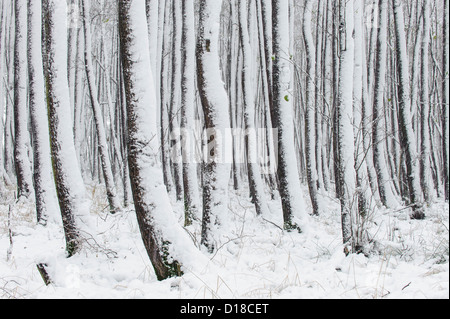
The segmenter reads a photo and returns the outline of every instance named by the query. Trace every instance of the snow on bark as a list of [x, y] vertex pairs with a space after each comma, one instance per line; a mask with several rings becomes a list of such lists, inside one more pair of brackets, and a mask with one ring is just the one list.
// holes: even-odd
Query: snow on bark
[[315, 1], [311, 0], [307, 0], [305, 4], [303, 19], [303, 34], [306, 53], [307, 68], [306, 73], [306, 86], [305, 119], [305, 145], [306, 167], [309, 190], [314, 215], [319, 215], [320, 210], [319, 205], [318, 192], [317, 188], [318, 182], [318, 176], [316, 160], [316, 145], [317, 141], [315, 131], [315, 108], [316, 104], [315, 95], [315, 86], [319, 84], [315, 82], [316, 78], [316, 65], [319, 61], [316, 61], [316, 50], [311, 27], [312, 13]]
[[42, 16], [41, 11], [42, 5], [41, 0], [27, 0], [28, 18], [28, 35], [27, 39], [28, 75], [29, 103], [33, 137], [34, 167], [34, 182], [37, 218], [38, 223], [45, 225], [47, 221], [56, 222], [59, 209], [56, 193], [52, 168], [50, 142], [48, 115], [48, 111], [46, 105], [43, 66], [41, 48], [42, 44], [41, 37], [41, 26]]
[[14, 121], [15, 135], [14, 154], [17, 178], [18, 196], [27, 198], [31, 196], [33, 191], [32, 172], [30, 159], [28, 154], [28, 150], [30, 146], [30, 138], [28, 128], [27, 88], [27, 52], [26, 48], [27, 22], [27, 11], [26, 2], [17, 0], [14, 2], [15, 18], [15, 31], [14, 54]]
[[385, 95], [386, 83], [387, 61], [387, 46], [388, 6], [388, 0], [379, 0], [379, 28], [377, 36], [377, 45], [376, 52], [374, 93], [373, 108], [373, 159], [378, 181], [378, 188], [381, 200], [384, 205], [389, 208], [394, 208], [399, 207], [399, 203], [396, 197], [388, 169], [386, 154], [386, 141], [387, 129], [385, 125]]
[[184, 192], [185, 214], [185, 226], [189, 225], [195, 220], [200, 220], [200, 211], [201, 207], [199, 189], [199, 184], [197, 174], [197, 165], [194, 159], [195, 153], [195, 149], [193, 149], [193, 143], [189, 143], [194, 137], [191, 133], [195, 125], [196, 111], [195, 107], [196, 91], [195, 83], [191, 79], [196, 70], [195, 57], [195, 9], [193, 1], [182, 1], [183, 22], [182, 35], [182, 73], [181, 92], [182, 96], [181, 100], [182, 116], [181, 125], [183, 137], [182, 151], [183, 161], [183, 180]]
[[410, 203], [414, 206], [415, 215], [419, 216], [422, 212], [422, 198], [420, 184], [420, 173], [416, 154], [417, 143], [413, 128], [411, 109], [411, 103], [409, 81], [410, 77], [406, 36], [404, 25], [405, 25], [402, 2], [399, 0], [393, 0], [395, 30], [396, 38], [397, 70], [399, 82], [398, 88], [399, 102], [399, 112], [398, 116], [399, 120], [401, 145], [406, 157], [406, 164]]
[[375, 201], [373, 200], [371, 186], [369, 181], [367, 159], [364, 141], [364, 115], [364, 109], [367, 97], [366, 64], [366, 44], [364, 40], [365, 33], [364, 16], [364, 6], [362, 2], [354, 0], [355, 36], [353, 89], [354, 101], [354, 109], [353, 113], [354, 123], [355, 153], [355, 165], [357, 181], [358, 207], [355, 224], [357, 228], [356, 233], [358, 242], [357, 246], [363, 246], [366, 239], [364, 236], [364, 226], [368, 216], [375, 208]]
[[[430, 102], [429, 99], [429, 50], [431, 25], [430, 22], [430, 8], [431, 4], [429, 0], [424, 0], [422, 7], [423, 24], [421, 50], [420, 77], [420, 147], [421, 155], [420, 166], [420, 172], [422, 189], [425, 201], [430, 204], [432, 198], [430, 182], [431, 174], [430, 160], [431, 150], [430, 142], [429, 119]], [[425, 216], [416, 216], [422, 218]]]
[[239, 23], [240, 35], [243, 57], [243, 74], [242, 78], [244, 115], [246, 133], [246, 141], [248, 168], [248, 173], [251, 192], [256, 209], [257, 214], [267, 216], [269, 212], [265, 192], [263, 181], [261, 175], [260, 165], [258, 160], [257, 141], [255, 126], [255, 112], [256, 104], [254, 98], [255, 95], [252, 88], [251, 66], [252, 60], [251, 47], [247, 21], [248, 21], [248, 0], [240, 0], [238, 9], [239, 17]]
[[172, 1], [172, 54], [171, 87], [169, 108], [170, 156], [176, 191], [176, 197], [179, 202], [183, 200], [182, 162], [181, 145], [179, 128], [180, 100], [180, 96], [181, 92], [180, 88], [181, 84], [181, 53], [182, 31], [182, 19], [181, 4], [177, 1]]
[[228, 190], [231, 167], [227, 162], [225, 157], [230, 155], [231, 150], [229, 150], [225, 141], [227, 131], [230, 127], [229, 108], [229, 99], [221, 75], [219, 51], [220, 17], [222, 5], [222, 1], [210, 0], [201, 0], [199, 4], [200, 10], [199, 32], [197, 42], [197, 69], [198, 85], [205, 118], [207, 144], [203, 175], [204, 188], [203, 195], [203, 211], [202, 244], [210, 251], [216, 250], [221, 231], [228, 219]]
[[70, 108], [70, 98], [67, 74], [67, 6], [65, 1], [53, 0], [45, 0], [43, 7], [45, 26], [45, 69], [47, 100], [53, 168], [54, 176], [66, 239], [66, 249], [70, 257], [78, 252], [87, 236], [93, 236], [89, 223], [89, 203], [87, 199], [85, 187], [78, 164], [73, 137], [72, 123]]
[[[150, 58], [152, 65], [153, 78], [156, 78], [157, 74], [157, 67], [158, 33], [158, 25], [159, 3], [160, 1], [164, 2], [164, 0], [146, 0], [146, 10], [148, 30], [149, 44]], [[155, 86], [155, 90], [157, 89]]]
[[353, 0], [348, 1], [341, 1], [340, 7], [340, 42], [339, 85], [337, 114], [338, 128], [339, 166], [339, 176], [341, 199], [342, 228], [344, 244], [349, 246], [350, 252], [355, 252], [358, 247], [357, 238], [355, 234], [358, 210], [357, 206], [356, 187], [355, 156], [353, 122], [353, 93], [354, 49], [355, 45], [353, 36], [354, 26], [354, 19]]
[[93, 112], [98, 142], [98, 148], [100, 155], [103, 176], [105, 181], [106, 191], [111, 213], [115, 213], [120, 210], [120, 206], [117, 194], [112, 171], [111, 161], [109, 156], [108, 145], [103, 118], [102, 110], [98, 100], [98, 95], [94, 73], [94, 69], [92, 61], [92, 44], [90, 22], [90, 0], [82, 0], [82, 15], [84, 34], [84, 42], [85, 52], [84, 56], [86, 77], [87, 81], [91, 104]]
[[450, 179], [449, 164], [450, 157], [449, 150], [449, 107], [450, 99], [449, 92], [450, 88], [449, 83], [449, 38], [449, 7], [448, 0], [444, 0], [443, 21], [443, 33], [444, 37], [443, 54], [443, 71], [444, 75], [443, 84], [443, 137], [444, 169], [445, 191], [446, 200], [448, 201], [450, 196], [449, 191]]
[[278, 172], [280, 195], [282, 203], [284, 222], [285, 228], [289, 230], [300, 229], [304, 231], [307, 226], [306, 219], [306, 206], [304, 202], [303, 195], [300, 182], [295, 149], [292, 145], [294, 141], [294, 120], [292, 100], [291, 69], [290, 62], [291, 58], [289, 50], [290, 46], [289, 13], [289, 1], [283, 0], [272, 0], [273, 27], [273, 113], [275, 124], [278, 130]]
[[160, 146], [158, 138], [157, 117], [157, 104], [152, 75], [147, 32], [144, 0], [120, 0], [119, 5], [119, 29], [121, 41], [121, 49], [127, 105], [128, 133], [129, 144], [128, 146], [130, 175], [136, 212], [143, 240], [149, 256], [159, 280], [180, 275], [198, 262], [202, 260], [189, 237], [179, 224], [174, 214], [164, 182], [160, 159]]

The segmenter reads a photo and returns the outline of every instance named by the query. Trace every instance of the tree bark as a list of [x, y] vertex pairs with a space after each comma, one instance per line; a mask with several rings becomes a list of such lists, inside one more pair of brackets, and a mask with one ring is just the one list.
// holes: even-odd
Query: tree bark
[[30, 138], [28, 130], [27, 88], [27, 75], [26, 71], [27, 67], [26, 33], [27, 27], [27, 10], [26, 5], [23, 1], [15, 0], [14, 4], [15, 16], [15, 31], [14, 54], [14, 124], [15, 132], [14, 155], [17, 179], [18, 194], [18, 198], [22, 197], [27, 198], [32, 195], [33, 187], [31, 165], [30, 159], [28, 155], [28, 149], [30, 146]]
[[200, 0], [200, 17], [197, 42], [197, 73], [199, 93], [204, 115], [207, 138], [206, 162], [204, 163], [203, 180], [203, 207], [202, 244], [211, 252], [217, 248], [216, 243], [217, 239], [220, 235], [220, 226], [228, 217], [228, 186], [231, 167], [225, 162], [225, 156], [231, 155], [225, 143], [225, 135], [230, 126], [229, 111], [229, 102], [223, 82], [221, 78], [219, 52], [219, 28], [217, 23], [220, 19], [222, 1], [206, 0]]
[[59, 18], [67, 14], [67, 6], [65, 1], [53, 0], [44, 0], [43, 4], [44, 24], [44, 44], [45, 48], [44, 65], [46, 84], [47, 99], [53, 168], [58, 198], [62, 217], [66, 240], [66, 249], [70, 258], [82, 248], [83, 236], [80, 231], [83, 223], [83, 217], [90, 212], [86, 198], [85, 188], [77, 160], [73, 137], [71, 122], [70, 103], [68, 103], [70, 97], [67, 76], [67, 51], [62, 48], [67, 48], [67, 20]]
[[42, 57], [41, 44], [41, 28], [42, 14], [41, 16], [42, 2], [39, 0], [28, 0], [28, 40], [27, 44], [28, 72], [29, 103], [33, 138], [34, 172], [33, 176], [35, 193], [37, 222], [42, 225], [46, 225], [48, 220], [56, 221], [56, 212], [59, 211], [52, 169], [48, 115], [45, 98]]
[[84, 42], [85, 52], [84, 57], [85, 65], [85, 69], [90, 98], [94, 119], [97, 136], [98, 148], [100, 156], [102, 171], [106, 189], [107, 197], [109, 204], [110, 212], [113, 214], [120, 210], [120, 206], [116, 192], [110, 157], [109, 154], [107, 140], [101, 107], [98, 98], [98, 92], [95, 86], [95, 80], [93, 72], [91, 41], [90, 18], [90, 0], [82, 0], [82, 15], [84, 34]]
[[409, 87], [409, 68], [406, 38], [404, 27], [405, 24], [403, 10], [401, 1], [397, 0], [393, 0], [395, 30], [396, 38], [396, 60], [397, 64], [398, 84], [399, 108], [398, 116], [400, 132], [400, 142], [405, 155], [407, 180], [409, 192], [409, 200], [414, 209], [414, 215], [417, 217], [423, 213], [423, 206], [421, 198], [420, 179], [420, 172], [417, 163], [417, 156], [416, 152], [417, 144], [413, 129], [412, 121], [410, 92]]
[[301, 232], [301, 224], [303, 217], [300, 212], [305, 212], [305, 207], [300, 182], [295, 149], [291, 146], [294, 140], [294, 121], [291, 90], [291, 67], [290, 63], [291, 57], [289, 53], [289, 4], [287, 0], [272, 0], [273, 31], [273, 116], [274, 123], [278, 130], [278, 172], [279, 188], [282, 204], [284, 224], [284, 228], [289, 231], [297, 230]]
[[182, 264], [187, 255], [193, 254], [192, 244], [187, 236], [176, 220], [164, 182], [160, 161], [157, 125], [157, 101], [151, 69], [147, 29], [142, 27], [146, 23], [145, 8], [145, 0], [120, 0], [119, 5], [119, 30], [127, 106], [128, 155], [131, 182], [136, 213], [143, 241], [159, 281], [184, 274], [182, 268], [188, 265]]

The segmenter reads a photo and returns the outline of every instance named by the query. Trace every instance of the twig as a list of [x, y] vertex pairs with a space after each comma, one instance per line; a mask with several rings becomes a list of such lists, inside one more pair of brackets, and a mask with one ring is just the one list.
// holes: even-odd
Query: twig
[[411, 282], [409, 283], [405, 286], [402, 288], [402, 292], [403, 291], [407, 288], [413, 283]]

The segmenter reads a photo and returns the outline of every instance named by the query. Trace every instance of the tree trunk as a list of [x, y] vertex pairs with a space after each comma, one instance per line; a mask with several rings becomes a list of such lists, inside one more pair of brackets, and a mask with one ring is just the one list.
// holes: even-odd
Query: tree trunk
[[361, 246], [355, 233], [357, 230], [356, 225], [358, 210], [356, 194], [356, 174], [354, 166], [355, 162], [354, 138], [353, 125], [353, 82], [354, 60], [354, 39], [352, 35], [354, 27], [353, 6], [353, 1], [340, 0], [340, 45], [339, 81], [338, 102], [336, 111], [338, 126], [339, 167], [340, 197], [341, 205], [342, 223], [343, 241], [349, 251], [356, 252]]
[[306, 91], [305, 114], [305, 151], [307, 171], [307, 177], [311, 201], [314, 215], [319, 215], [319, 203], [317, 186], [318, 182], [315, 148], [317, 142], [315, 132], [315, 110], [316, 102], [315, 95], [316, 77], [316, 72], [315, 68], [318, 61], [316, 61], [316, 53], [311, 26], [311, 23], [313, 7], [315, 1], [311, 0], [307, 0], [305, 4], [303, 19], [303, 34], [306, 53], [307, 68], [306, 73]]
[[263, 215], [267, 216], [269, 212], [264, 187], [263, 181], [261, 177], [260, 165], [258, 160], [257, 139], [257, 133], [255, 127], [255, 111], [256, 105], [254, 99], [254, 94], [251, 87], [252, 83], [251, 73], [250, 75], [252, 61], [250, 40], [248, 28], [248, 0], [240, 0], [238, 9], [239, 17], [240, 43], [241, 42], [243, 58], [242, 84], [244, 100], [243, 102], [244, 110], [244, 117], [246, 133], [247, 164], [248, 172], [248, 177], [252, 194], [252, 198], [256, 208], [257, 215]]
[[[429, 0], [424, 0], [422, 9], [423, 23], [423, 28], [421, 48], [420, 82], [420, 133], [421, 139], [420, 172], [422, 189], [425, 201], [425, 202], [430, 203], [432, 198], [430, 184], [431, 171], [430, 164], [430, 153], [431, 155], [429, 128], [429, 112], [430, 108], [429, 93], [429, 54], [430, 32], [431, 28], [430, 21], [430, 4]], [[421, 219], [425, 217], [420, 213], [417, 217]]]
[[57, 0], [45, 0], [43, 6], [44, 20], [45, 50], [44, 65], [46, 81], [47, 103], [49, 115], [49, 123], [54, 176], [66, 239], [66, 248], [69, 258], [81, 249], [83, 241], [83, 236], [80, 231], [83, 224], [83, 217], [89, 213], [89, 206], [86, 197], [85, 188], [77, 160], [73, 137], [71, 122], [70, 103], [68, 103], [70, 97], [67, 79], [67, 51], [62, 49], [67, 47], [67, 20], [59, 18], [66, 15], [67, 9], [66, 2]]
[[404, 27], [405, 23], [404, 18], [402, 4], [400, 0], [393, 0], [395, 30], [396, 38], [396, 54], [398, 81], [399, 110], [398, 115], [400, 134], [400, 140], [403, 151], [405, 155], [407, 180], [409, 192], [409, 200], [414, 209], [414, 215], [417, 217], [423, 213], [422, 206], [420, 183], [420, 172], [417, 165], [416, 140], [413, 129], [412, 121], [410, 92], [409, 87], [409, 68], [406, 38]]
[[91, 43], [90, 16], [90, 0], [82, 0], [82, 6], [85, 52], [85, 69], [91, 104], [94, 118], [98, 141], [98, 149], [100, 156], [102, 171], [106, 189], [107, 197], [109, 204], [110, 212], [113, 214], [120, 210], [120, 206], [116, 192], [115, 186], [109, 154], [107, 140], [101, 107], [98, 100], [98, 92], [95, 86], [94, 70], [93, 69]]
[[195, 122], [196, 115], [195, 112], [195, 106], [196, 93], [195, 84], [192, 80], [192, 75], [195, 74], [196, 67], [195, 58], [195, 10], [193, 1], [182, 1], [183, 28], [182, 33], [182, 73], [181, 92], [182, 96], [181, 100], [182, 116], [181, 125], [183, 137], [183, 142], [182, 146], [183, 154], [183, 176], [185, 215], [185, 226], [191, 225], [194, 220], [200, 220], [200, 211], [201, 207], [199, 189], [199, 184], [197, 174], [197, 162], [195, 156], [195, 148], [193, 143]]
[[182, 275], [183, 271], [182, 267], [190, 267], [183, 262], [190, 259], [194, 253], [192, 243], [176, 220], [164, 182], [160, 161], [157, 125], [157, 110], [158, 106], [151, 69], [149, 46], [146, 27], [145, 4], [144, 0], [120, 0], [119, 5], [119, 31], [121, 43], [121, 50], [127, 106], [128, 156], [131, 182], [136, 213], [143, 241], [159, 281], [172, 277]]
[[205, 120], [207, 147], [206, 161], [204, 165], [203, 180], [203, 210], [202, 243], [211, 252], [217, 248], [215, 240], [220, 236], [220, 226], [228, 217], [228, 187], [230, 171], [230, 166], [226, 163], [225, 158], [229, 153], [225, 143], [226, 130], [230, 127], [229, 112], [229, 102], [224, 85], [221, 78], [219, 52], [219, 29], [217, 23], [220, 19], [222, 1], [212, 0], [200, 0], [200, 17], [197, 42], [197, 69], [198, 87]]
[[46, 225], [48, 220], [56, 221], [56, 213], [59, 209], [56, 193], [52, 168], [49, 130], [48, 121], [48, 114], [45, 97], [41, 47], [42, 43], [41, 38], [41, 31], [42, 16], [41, 14], [42, 4], [40, 0], [28, 0], [28, 40], [27, 44], [29, 101], [33, 140], [34, 164], [34, 182], [36, 205], [37, 220], [39, 224]]
[[444, 170], [445, 192], [445, 197], [448, 202], [449, 199], [449, 187], [450, 181], [449, 162], [450, 158], [449, 151], [449, 105], [450, 101], [449, 92], [450, 89], [449, 84], [449, 20], [449, 7], [448, 0], [444, 0], [443, 37], [444, 35], [443, 56], [443, 77], [444, 75], [443, 84], [443, 126], [443, 140]]
[[273, 26], [273, 121], [278, 130], [278, 172], [279, 188], [282, 204], [284, 223], [284, 228], [289, 231], [297, 230], [301, 232], [302, 212], [306, 211], [301, 188], [297, 163], [297, 159], [295, 150], [292, 146], [294, 141], [294, 121], [291, 91], [291, 67], [290, 63], [291, 57], [289, 53], [289, 3], [285, 0], [272, 0]]
[[15, 14], [15, 33], [14, 56], [14, 120], [15, 136], [14, 153], [18, 191], [18, 198], [22, 197], [27, 198], [32, 195], [33, 187], [31, 165], [30, 159], [28, 153], [28, 149], [30, 145], [30, 138], [28, 128], [27, 90], [27, 75], [26, 71], [27, 67], [27, 52], [26, 48], [27, 22], [27, 9], [26, 5], [23, 1], [15, 0], [14, 4]]
[[377, 38], [377, 45], [376, 52], [374, 93], [373, 108], [373, 159], [378, 181], [378, 189], [380, 196], [383, 205], [389, 208], [395, 208], [399, 206], [396, 198], [388, 169], [386, 154], [386, 143], [387, 129], [385, 125], [385, 98], [386, 78], [387, 56], [387, 19], [388, 13], [387, 0], [379, 0], [379, 28]]

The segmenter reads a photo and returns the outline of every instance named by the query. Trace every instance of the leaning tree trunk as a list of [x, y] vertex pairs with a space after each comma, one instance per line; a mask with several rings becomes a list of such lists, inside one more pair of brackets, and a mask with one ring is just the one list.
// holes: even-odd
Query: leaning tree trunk
[[278, 130], [278, 170], [279, 190], [282, 204], [284, 223], [284, 228], [288, 230], [296, 230], [301, 231], [300, 226], [297, 222], [301, 223], [304, 216], [302, 213], [306, 211], [306, 207], [304, 203], [300, 182], [295, 149], [293, 146], [294, 140], [294, 121], [292, 99], [290, 91], [291, 87], [291, 70], [289, 48], [290, 48], [289, 41], [289, 1], [283, 0], [272, 0], [273, 26], [273, 71], [272, 75], [273, 79], [273, 121]]
[[67, 12], [67, 6], [65, 1], [53, 0], [45, 0], [43, 5], [44, 23], [44, 40], [46, 56], [44, 58], [45, 63], [44, 67], [45, 71], [47, 99], [53, 168], [55, 181], [66, 240], [66, 247], [69, 257], [78, 252], [81, 248], [85, 234], [81, 234], [85, 217], [89, 212], [89, 205], [87, 201], [85, 188], [81, 174], [74, 145], [72, 125], [70, 106], [70, 98], [67, 74], [67, 20], [60, 18], [65, 16]]
[[220, 234], [220, 226], [227, 219], [228, 199], [228, 186], [231, 166], [226, 163], [225, 158], [231, 152], [226, 148], [225, 135], [230, 126], [229, 111], [229, 100], [221, 76], [219, 53], [219, 25], [222, 1], [212, 0], [200, 0], [200, 18], [198, 30], [197, 51], [197, 70], [198, 86], [205, 119], [205, 124], [207, 131], [207, 156], [203, 174], [203, 210], [202, 243], [211, 252], [217, 248], [215, 241]]
[[27, 45], [28, 65], [28, 81], [30, 113], [33, 137], [34, 172], [33, 176], [34, 182], [36, 206], [37, 220], [39, 224], [45, 225], [49, 219], [56, 221], [56, 213], [59, 209], [56, 193], [52, 168], [49, 130], [48, 121], [48, 114], [45, 97], [41, 45], [41, 30], [42, 16], [41, 14], [42, 4], [41, 0], [28, 0], [28, 41]]
[[159, 280], [181, 275], [183, 271], [182, 267], [190, 267], [189, 262], [195, 254], [192, 243], [187, 235], [176, 220], [165, 185], [160, 160], [157, 120], [157, 101], [152, 74], [146, 25], [145, 0], [120, 0], [119, 5], [119, 31], [127, 107], [127, 115], [128, 153], [130, 176], [136, 213], [142, 238], [149, 257]]
[[15, 16], [15, 32], [14, 55], [14, 121], [15, 135], [14, 154], [16, 170], [18, 191], [18, 198], [23, 197], [27, 198], [32, 195], [33, 187], [30, 157], [28, 157], [28, 149], [30, 145], [30, 138], [28, 130], [27, 88], [27, 75], [26, 71], [27, 67], [27, 52], [26, 48], [27, 22], [27, 7], [24, 1], [15, 0], [14, 4]]

